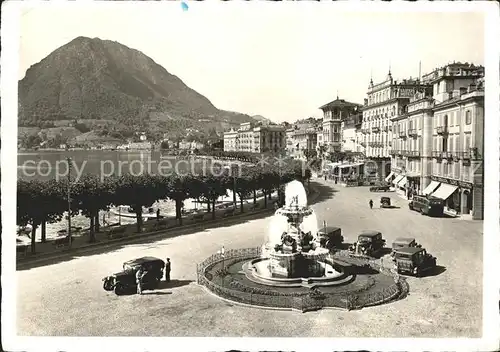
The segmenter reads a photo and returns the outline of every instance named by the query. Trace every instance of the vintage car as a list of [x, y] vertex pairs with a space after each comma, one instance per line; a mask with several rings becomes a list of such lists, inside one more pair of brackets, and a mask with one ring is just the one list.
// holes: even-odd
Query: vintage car
[[410, 210], [419, 211], [422, 215], [435, 216], [439, 217], [443, 216], [444, 210], [444, 200], [435, 197], [431, 197], [419, 196], [417, 195], [412, 198], [408, 204]]
[[376, 185], [378, 186], [373, 186], [369, 188], [369, 191], [372, 192], [386, 192], [390, 191], [390, 186], [388, 185]]
[[103, 283], [103, 289], [107, 291], [113, 291], [118, 295], [135, 292], [137, 290], [136, 279], [136, 274], [139, 268], [146, 270], [146, 274], [143, 279], [143, 283], [144, 289], [154, 289], [157, 287], [163, 276], [163, 271], [165, 264], [163, 260], [153, 257], [143, 257], [135, 259], [123, 263], [123, 270], [117, 273], [115, 273], [102, 279]]
[[321, 228], [317, 231], [317, 236], [319, 240], [321, 247], [326, 248], [330, 250], [337, 247], [337, 248], [341, 246], [344, 240], [341, 228], [337, 227], [328, 226]]
[[385, 245], [386, 241], [382, 237], [382, 233], [378, 231], [364, 231], [358, 235], [358, 241], [349, 247], [349, 251], [357, 255], [375, 256], [381, 252]]
[[391, 198], [389, 197], [381, 197], [380, 202], [380, 208], [390, 208], [391, 206]]
[[426, 252], [425, 248], [415, 247], [403, 247], [394, 250], [394, 269], [399, 273], [408, 273], [415, 276], [419, 277], [426, 271], [436, 268], [436, 258]]
[[421, 248], [421, 245], [417, 244], [415, 238], [410, 238], [398, 237], [393, 241], [392, 246], [393, 251], [400, 248], [411, 247], [416, 247]]

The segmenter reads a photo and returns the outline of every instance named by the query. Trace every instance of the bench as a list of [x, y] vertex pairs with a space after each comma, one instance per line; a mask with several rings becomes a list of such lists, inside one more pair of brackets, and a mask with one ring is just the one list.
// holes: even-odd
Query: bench
[[69, 246], [70, 241], [70, 237], [69, 236], [65, 236], [65, 237], [55, 239], [53, 244], [56, 248], [60, 248], [64, 247]]
[[26, 257], [28, 252], [28, 246], [26, 245], [18, 245], [16, 248], [16, 254], [21, 256]]
[[231, 216], [233, 216], [235, 213], [235, 208], [229, 208], [225, 210], [223, 214], [224, 217]]
[[111, 229], [106, 232], [108, 239], [113, 239], [126, 237], [125, 236], [126, 227], [119, 227], [115, 229]]
[[194, 214], [192, 218], [192, 219], [196, 221], [203, 220], [204, 220], [204, 213], [200, 213], [198, 214]]

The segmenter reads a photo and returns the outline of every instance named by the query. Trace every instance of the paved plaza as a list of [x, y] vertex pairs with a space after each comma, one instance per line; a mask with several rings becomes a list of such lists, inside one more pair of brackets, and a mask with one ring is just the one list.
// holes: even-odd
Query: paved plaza
[[[420, 278], [408, 278], [411, 293], [405, 299], [388, 304], [355, 311], [329, 310], [305, 313], [266, 310], [239, 306], [219, 299], [196, 284], [196, 264], [217, 251], [223, 245], [228, 249], [260, 246], [264, 242], [270, 221], [269, 217], [243, 221], [236, 226], [222, 226], [191, 234], [139, 244], [126, 245], [102, 254], [89, 254], [55, 264], [17, 271], [17, 327], [19, 335], [90, 336], [159, 336], [334, 337], [480, 337], [482, 321], [482, 260], [483, 222], [446, 218], [431, 218], [409, 210], [406, 201], [390, 193], [395, 209], [381, 209], [377, 207], [381, 193], [370, 193], [367, 187], [345, 188], [335, 184], [318, 180], [315, 187], [322, 192], [313, 206], [320, 225], [325, 219], [329, 226], [340, 226], [347, 241], [352, 242], [361, 230], [373, 229], [381, 231], [389, 246], [396, 237], [413, 237], [438, 259], [439, 270], [431, 276]], [[146, 291], [145, 295], [118, 296], [102, 289], [101, 278], [121, 269], [123, 261], [146, 255], [172, 259], [172, 282], [168, 284], [162, 282], [159, 291]], [[371, 211], [367, 203], [371, 197], [376, 206]]]

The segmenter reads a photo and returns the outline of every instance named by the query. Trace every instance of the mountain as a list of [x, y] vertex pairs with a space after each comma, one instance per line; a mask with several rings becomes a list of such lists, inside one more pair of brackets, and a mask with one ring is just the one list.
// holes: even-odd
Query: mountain
[[259, 122], [266, 123], [270, 123], [273, 122], [269, 119], [264, 117], [265, 116], [259, 115], [254, 115], [250, 117], [252, 118], [252, 119]]
[[157, 134], [184, 135], [187, 128], [202, 131], [214, 128], [219, 131], [229, 126], [253, 120], [250, 116], [218, 109], [205, 97], [183, 83], [181, 79], [166, 70], [141, 52], [116, 42], [97, 38], [78, 37], [54, 51], [41, 61], [28, 69], [25, 76], [18, 84], [19, 94], [19, 125], [27, 127], [53, 127], [83, 125], [82, 133], [97, 129], [104, 132], [115, 131], [115, 135], [126, 135], [139, 128]]

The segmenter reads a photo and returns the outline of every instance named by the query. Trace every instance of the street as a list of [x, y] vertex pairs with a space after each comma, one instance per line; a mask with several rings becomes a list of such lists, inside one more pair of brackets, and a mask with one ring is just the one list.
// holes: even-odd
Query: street
[[[313, 207], [317, 215], [319, 227], [325, 220], [328, 225], [341, 227], [346, 241], [353, 242], [361, 230], [380, 230], [390, 247], [395, 237], [412, 237], [436, 257], [440, 270], [432, 276], [420, 278], [408, 278], [411, 293], [405, 299], [384, 305], [353, 311], [327, 310], [305, 313], [266, 310], [244, 307], [221, 300], [196, 285], [196, 264], [217, 251], [224, 245], [226, 249], [260, 246], [263, 242], [270, 222], [269, 217], [245, 222], [232, 226], [222, 226], [205, 231], [142, 244], [133, 244], [101, 254], [85, 255], [55, 264], [17, 271], [17, 321], [18, 335], [71, 336], [159, 336], [338, 337], [480, 337], [482, 321], [482, 258], [483, 222], [444, 218], [431, 218], [409, 210], [406, 202], [394, 193], [370, 193], [367, 187], [344, 188], [331, 182], [314, 180], [321, 193]], [[119, 270], [124, 261], [145, 255], [165, 258], [170, 257], [172, 261], [171, 284], [164, 284], [158, 291], [146, 291], [144, 295], [118, 296], [102, 289], [101, 278]], [[382, 209], [378, 208], [380, 196], [391, 196], [395, 209]], [[374, 202], [374, 209], [370, 210], [368, 203], [371, 198]]]

